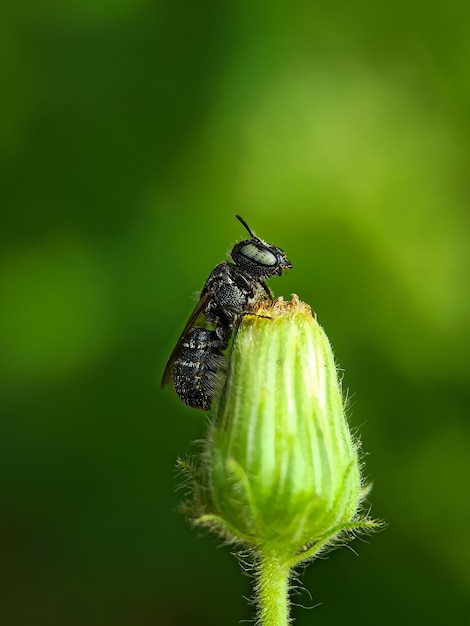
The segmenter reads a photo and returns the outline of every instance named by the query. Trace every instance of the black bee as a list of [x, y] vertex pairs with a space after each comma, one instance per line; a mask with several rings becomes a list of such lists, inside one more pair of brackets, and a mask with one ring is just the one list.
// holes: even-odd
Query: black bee
[[[230, 253], [233, 263], [225, 261], [216, 266], [206, 281], [200, 295], [200, 299], [171, 355], [164, 372], [162, 380], [162, 386], [172, 380], [175, 389], [181, 400], [189, 406], [209, 411], [214, 396], [220, 387], [227, 367], [227, 359], [221, 352], [226, 349], [233, 330], [237, 328], [243, 316], [253, 310], [254, 305], [264, 298], [273, 298], [265, 282], [268, 277], [281, 274], [292, 267], [283, 250], [262, 240], [255, 235], [241, 217], [236, 215], [252, 238], [236, 244]], [[194, 326], [201, 315], [205, 316], [205, 321], [213, 327], [211, 329]]]

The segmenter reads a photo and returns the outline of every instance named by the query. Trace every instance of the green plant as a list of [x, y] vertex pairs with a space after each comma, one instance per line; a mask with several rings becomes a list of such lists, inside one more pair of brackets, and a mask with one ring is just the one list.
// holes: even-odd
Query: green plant
[[194, 465], [180, 461], [180, 465], [190, 479], [191, 487], [185, 510], [196, 524], [205, 526], [250, 555], [254, 570], [258, 623], [263, 626], [283, 626], [289, 623], [289, 581], [295, 567], [311, 560], [329, 547], [346, 541], [360, 531], [370, 531], [378, 524], [359, 512], [366, 490], [361, 479], [357, 443], [352, 438], [345, 416], [341, 387], [329, 341], [308, 306], [293, 295], [291, 302], [278, 301], [260, 303], [255, 313], [244, 317], [233, 344], [227, 380], [200, 457]]

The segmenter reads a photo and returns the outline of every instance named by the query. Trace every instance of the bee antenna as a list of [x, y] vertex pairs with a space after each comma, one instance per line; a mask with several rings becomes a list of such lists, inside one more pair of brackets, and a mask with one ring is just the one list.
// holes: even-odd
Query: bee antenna
[[246, 229], [251, 236], [252, 237], [255, 239], [258, 239], [258, 237], [254, 234], [245, 221], [240, 215], [235, 215], [235, 216], [241, 223]]

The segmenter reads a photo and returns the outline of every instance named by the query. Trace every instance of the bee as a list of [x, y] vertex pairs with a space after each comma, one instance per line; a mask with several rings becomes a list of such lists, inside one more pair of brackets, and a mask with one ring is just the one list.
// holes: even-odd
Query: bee
[[[200, 299], [188, 321], [167, 363], [162, 380], [162, 387], [171, 381], [180, 399], [188, 406], [208, 411], [215, 396], [222, 386], [227, 368], [227, 359], [222, 353], [227, 347], [233, 331], [237, 328], [243, 316], [253, 311], [255, 304], [266, 298], [273, 299], [265, 280], [275, 275], [280, 275], [292, 267], [283, 250], [262, 240], [254, 234], [242, 217], [235, 215], [248, 232], [251, 238], [237, 243], [230, 252], [231, 262], [227, 260], [216, 266], [207, 279], [200, 294]], [[203, 328], [196, 324], [203, 315]], [[213, 328], [205, 328], [208, 324]]]

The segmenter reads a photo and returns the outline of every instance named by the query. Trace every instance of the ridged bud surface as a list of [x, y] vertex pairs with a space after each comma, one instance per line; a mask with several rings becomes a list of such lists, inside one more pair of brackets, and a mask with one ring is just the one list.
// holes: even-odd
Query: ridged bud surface
[[222, 519], [235, 536], [256, 545], [279, 544], [298, 550], [352, 519], [359, 505], [361, 484], [357, 452], [345, 418], [341, 389], [331, 347], [325, 333], [311, 313], [310, 307], [293, 296], [292, 302], [277, 301], [259, 308], [256, 315], [245, 316], [234, 341], [226, 387], [219, 406], [218, 417], [208, 452], [210, 465], [208, 491], [210, 512]]

